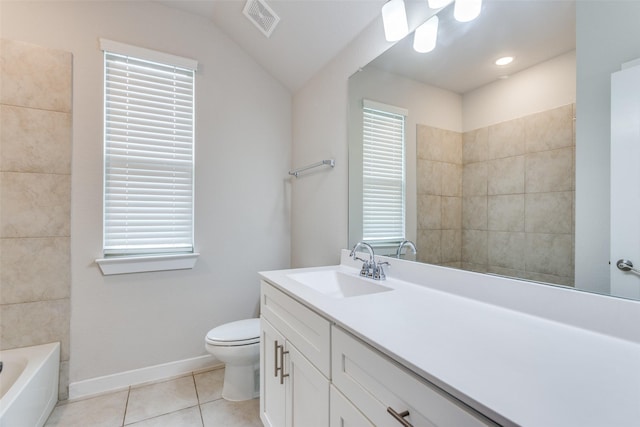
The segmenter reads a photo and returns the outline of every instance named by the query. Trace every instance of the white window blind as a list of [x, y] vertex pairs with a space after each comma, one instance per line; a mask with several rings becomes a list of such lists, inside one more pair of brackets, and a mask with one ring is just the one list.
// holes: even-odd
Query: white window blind
[[105, 180], [104, 185], [104, 255], [128, 255], [193, 252], [194, 124], [194, 81], [195, 67], [190, 68], [150, 60], [104, 50], [105, 75], [104, 94], [105, 98], [104, 135]]
[[378, 243], [399, 241], [405, 239], [405, 128], [405, 122], [406, 110], [365, 100], [363, 108], [363, 240]]

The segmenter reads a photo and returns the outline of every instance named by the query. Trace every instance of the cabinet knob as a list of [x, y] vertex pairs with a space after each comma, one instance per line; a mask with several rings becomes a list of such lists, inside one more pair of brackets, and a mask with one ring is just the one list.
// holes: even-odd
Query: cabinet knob
[[389, 406], [386, 411], [393, 416], [402, 426], [407, 427], [413, 427], [413, 425], [404, 418], [410, 415], [408, 410], [399, 413]]

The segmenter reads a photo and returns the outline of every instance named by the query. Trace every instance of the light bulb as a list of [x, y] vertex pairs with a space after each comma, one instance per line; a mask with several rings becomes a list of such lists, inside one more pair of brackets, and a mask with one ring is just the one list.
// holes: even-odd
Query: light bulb
[[426, 53], [431, 51], [436, 47], [437, 35], [439, 19], [437, 15], [435, 15], [421, 25], [415, 30], [414, 37], [414, 42], [413, 46], [415, 51], [422, 53]]
[[495, 63], [496, 65], [501, 66], [505, 66], [513, 62], [514, 58], [510, 56], [505, 56], [507, 57], [502, 57], [496, 60]]
[[480, 14], [482, 6], [482, 0], [455, 0], [454, 11], [454, 16], [457, 21], [462, 22], [466, 22], [470, 21], [474, 19]]
[[408, 27], [404, 1], [402, 0], [391, 0], [382, 7], [382, 15], [386, 41], [390, 42], [399, 40], [405, 37], [408, 33]]
[[428, 0], [428, 5], [430, 9], [439, 9], [444, 7], [451, 3], [454, 0]]

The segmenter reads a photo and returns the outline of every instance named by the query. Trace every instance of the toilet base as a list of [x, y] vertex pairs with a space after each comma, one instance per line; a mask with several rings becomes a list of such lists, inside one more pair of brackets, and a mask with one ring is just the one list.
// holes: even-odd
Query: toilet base
[[258, 364], [234, 366], [226, 363], [222, 395], [223, 399], [231, 401], [241, 401], [253, 399], [259, 396], [259, 362]]

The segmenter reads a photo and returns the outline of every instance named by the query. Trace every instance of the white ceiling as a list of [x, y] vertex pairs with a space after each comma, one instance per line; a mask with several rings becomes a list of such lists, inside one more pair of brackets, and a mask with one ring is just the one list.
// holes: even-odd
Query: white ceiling
[[[575, 2], [571, 0], [485, 0], [479, 17], [468, 23], [457, 23], [453, 17], [453, 4], [438, 12], [440, 20], [437, 45], [432, 52], [424, 54], [415, 52], [412, 46], [413, 38], [408, 36], [370, 63], [371, 66], [462, 94], [503, 77], [510, 75], [539, 63], [575, 49], [576, 43]], [[514, 63], [505, 67], [497, 67], [493, 62], [503, 56], [515, 56]]]
[[[371, 63], [372, 66], [453, 91], [463, 93], [566, 52], [575, 49], [575, 0], [484, 0], [481, 16], [469, 23], [457, 23], [452, 16], [453, 4], [439, 11], [440, 25], [436, 50], [426, 54], [415, 53], [412, 48], [413, 36], [408, 36]], [[270, 38], [265, 37], [242, 13], [246, 0], [157, 0], [167, 6], [199, 15], [209, 20], [225, 33], [293, 93], [300, 88], [376, 19], [380, 19], [381, 6], [388, 0], [265, 0], [281, 19]], [[512, 65], [500, 69], [493, 65], [494, 59], [507, 54], [517, 57]], [[427, 8], [427, 0], [405, 0], [409, 14], [422, 7]]]
[[301, 87], [334, 57], [366, 27], [375, 19], [379, 17], [381, 8], [387, 0], [265, 0], [268, 4], [281, 19], [269, 39], [265, 37], [242, 13], [246, 0], [157, 0], [167, 6], [196, 14], [208, 19], [223, 31], [293, 93]]

